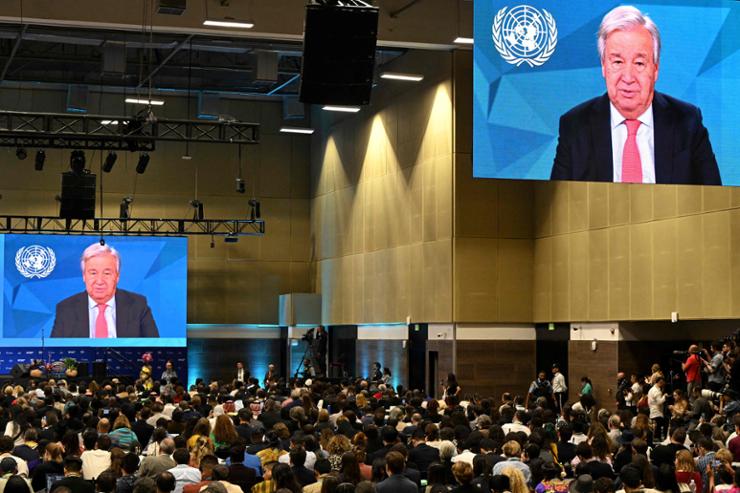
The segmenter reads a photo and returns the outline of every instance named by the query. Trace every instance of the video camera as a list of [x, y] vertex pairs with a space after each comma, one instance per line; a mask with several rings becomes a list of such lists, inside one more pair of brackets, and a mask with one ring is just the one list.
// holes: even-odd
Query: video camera
[[682, 357], [687, 357], [690, 355], [699, 355], [701, 354], [701, 350], [693, 351], [695, 352], [690, 352], [686, 350], [675, 350], [671, 353], [675, 356]]
[[308, 342], [311, 342], [313, 339], [315, 329], [314, 328], [310, 328], [302, 337], [301, 340]]
[[713, 391], [709, 389], [702, 389], [700, 393], [703, 398], [714, 400], [718, 400], [723, 397], [727, 397], [732, 400], [736, 400], [738, 398], [738, 394], [728, 385], [725, 385], [721, 390], [717, 391]]

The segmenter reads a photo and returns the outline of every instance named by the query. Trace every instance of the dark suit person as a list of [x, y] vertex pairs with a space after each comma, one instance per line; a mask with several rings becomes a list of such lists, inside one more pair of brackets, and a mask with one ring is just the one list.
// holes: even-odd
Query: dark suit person
[[570, 180], [647, 183], [721, 185], [721, 178], [707, 130], [703, 125], [699, 108], [653, 90], [659, 73], [660, 35], [652, 20], [633, 7], [622, 6], [612, 10], [602, 19], [598, 42], [603, 74], [607, 88], [607, 94], [576, 106], [561, 117], [557, 150], [551, 173], [552, 180]]
[[50, 337], [93, 338], [109, 338], [158, 337], [158, 330], [145, 297], [128, 291], [117, 289], [119, 277], [120, 261], [118, 252], [109, 246], [96, 243], [84, 250], [81, 264], [86, 291], [67, 298], [57, 304], [54, 325]]

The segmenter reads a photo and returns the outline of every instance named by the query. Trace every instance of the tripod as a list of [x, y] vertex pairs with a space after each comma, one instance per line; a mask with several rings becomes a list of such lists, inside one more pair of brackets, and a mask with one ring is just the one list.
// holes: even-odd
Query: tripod
[[307, 345], [299, 364], [297, 367], [292, 380], [297, 380], [298, 376], [302, 369], [307, 370], [305, 367], [305, 361], [313, 362], [315, 360], [315, 356], [314, 352], [313, 345], [310, 340], [306, 340]]

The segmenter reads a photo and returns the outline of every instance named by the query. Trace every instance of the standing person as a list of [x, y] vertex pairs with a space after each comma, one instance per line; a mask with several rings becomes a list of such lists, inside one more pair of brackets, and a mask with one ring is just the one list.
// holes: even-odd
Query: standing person
[[249, 377], [249, 371], [245, 370], [244, 365], [242, 361], [238, 361], [236, 364], [236, 370], [235, 381], [245, 383]]
[[552, 381], [552, 389], [555, 405], [558, 412], [561, 412], [563, 404], [567, 401], [567, 387], [565, 377], [560, 371], [559, 364], [555, 363], [552, 367], [553, 378]]
[[693, 391], [694, 387], [701, 388], [701, 369], [703, 365], [699, 353], [700, 351], [698, 345], [692, 344], [688, 350], [689, 355], [686, 360], [682, 365], [682, 369], [685, 374], [687, 385], [687, 394], [692, 402], [693, 400]]
[[530, 398], [536, 402], [540, 397], [544, 397], [548, 399], [552, 396], [553, 390], [549, 380], [548, 380], [544, 371], [539, 371], [536, 380], [533, 380], [529, 387], [525, 402], [525, 408], [529, 408]]
[[664, 414], [664, 406], [666, 398], [666, 395], [663, 390], [665, 383], [664, 377], [657, 377], [655, 383], [648, 392], [648, 405], [650, 414], [649, 417], [654, 422], [655, 428], [655, 440], [661, 441], [665, 432], [666, 424]]
[[318, 326], [314, 334], [314, 343], [313, 341], [314, 356], [316, 361], [317, 371], [319, 375], [325, 375], [326, 369], [326, 360], [328, 339], [328, 335], [323, 326]]
[[268, 366], [268, 370], [264, 378], [264, 385], [267, 390], [272, 383], [277, 383], [279, 379], [279, 376], [275, 366], [272, 362]]
[[374, 362], [372, 367], [371, 372], [369, 379], [373, 382], [380, 382], [382, 379], [382, 370], [381, 372], [382, 365], [378, 361]]
[[710, 347], [711, 355], [711, 360], [706, 365], [706, 370], [708, 374], [708, 379], [707, 387], [713, 391], [719, 391], [725, 386], [726, 373], [724, 365], [723, 344], [719, 342], [713, 342]]
[[581, 377], [581, 395], [592, 395], [594, 392], [594, 387], [592, 383], [591, 384], [591, 379], [584, 375], [584, 376]]
[[628, 381], [624, 372], [621, 371], [617, 373], [617, 385], [616, 390], [617, 410], [623, 410], [627, 407], [626, 402], [626, 396], [629, 390], [630, 386], [630, 382]]
[[173, 362], [171, 360], [167, 360], [165, 364], [165, 369], [161, 375], [160, 382], [163, 386], [172, 383], [173, 379], [177, 380], [177, 373], [174, 368]]
[[443, 400], [446, 400], [448, 397], [455, 396], [457, 397], [461, 391], [460, 385], [459, 387], [456, 377], [454, 373], [448, 373], [447, 379], [443, 387]]

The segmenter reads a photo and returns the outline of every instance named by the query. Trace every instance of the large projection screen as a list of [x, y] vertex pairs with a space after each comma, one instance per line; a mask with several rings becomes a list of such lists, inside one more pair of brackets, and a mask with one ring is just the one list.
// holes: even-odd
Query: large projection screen
[[[491, 0], [475, 2], [474, 87], [474, 177], [485, 178], [551, 180], [559, 138], [561, 116], [582, 103], [607, 94], [607, 88], [597, 47], [597, 33], [603, 17], [621, 3], [613, 2], [534, 0], [524, 3]], [[678, 107], [698, 109], [686, 127], [692, 130], [703, 123], [722, 179], [715, 180], [680, 170], [699, 153], [706, 153], [706, 142], [699, 143], [685, 134], [684, 122], [672, 111], [663, 116], [663, 99], [654, 101], [655, 177], [647, 182], [740, 185], [740, 22], [740, 2], [719, 0], [705, 1], [642, 1], [633, 5], [652, 19], [660, 31], [662, 46], [654, 91], [691, 106]], [[570, 176], [552, 178], [591, 181], [613, 181], [613, 165], [607, 100], [606, 117], [588, 119], [575, 130], [571, 120], [564, 131], [563, 144], [575, 166], [604, 166], [600, 171], [579, 171]], [[591, 132], [574, 144], [577, 132]]]

